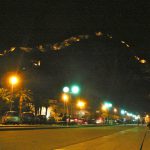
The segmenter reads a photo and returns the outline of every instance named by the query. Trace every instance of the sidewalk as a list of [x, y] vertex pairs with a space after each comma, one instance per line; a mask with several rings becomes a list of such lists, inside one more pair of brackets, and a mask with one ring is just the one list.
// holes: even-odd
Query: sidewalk
[[147, 130], [147, 132], [145, 136], [145, 139], [143, 143], [143, 147], [142, 150], [150, 150], [150, 130]]
[[[123, 131], [121, 131], [117, 133], [111, 135], [98, 138], [88, 141], [72, 145], [62, 148], [64, 150], [92, 150], [90, 149], [95, 150], [140, 150], [140, 149], [144, 135], [146, 131], [146, 128], [142, 127], [137, 127]], [[146, 150], [150, 149], [148, 146], [150, 145], [150, 138], [149, 138], [144, 145], [144, 147], [145, 149], [142, 150]], [[148, 136], [150, 137], [150, 133]]]

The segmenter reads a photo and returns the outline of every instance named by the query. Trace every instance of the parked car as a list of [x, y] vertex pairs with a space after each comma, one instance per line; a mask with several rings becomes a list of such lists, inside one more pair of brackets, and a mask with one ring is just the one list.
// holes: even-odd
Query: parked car
[[21, 117], [22, 123], [27, 124], [34, 124], [35, 122], [35, 117], [33, 113], [31, 112], [23, 112]]
[[4, 115], [3, 117], [2, 115], [2, 124], [20, 124], [21, 120], [18, 113], [15, 111], [7, 111]]
[[46, 115], [40, 115], [36, 116], [36, 123], [39, 124], [46, 124], [47, 122], [47, 120]]
[[90, 119], [88, 119], [88, 124], [97, 124], [97, 120], [94, 118]]
[[77, 123], [81, 125], [87, 125], [88, 123], [86, 119], [82, 118], [78, 119]]
[[49, 125], [50, 124], [56, 124], [57, 121], [56, 120], [54, 117], [49, 117], [47, 121]]

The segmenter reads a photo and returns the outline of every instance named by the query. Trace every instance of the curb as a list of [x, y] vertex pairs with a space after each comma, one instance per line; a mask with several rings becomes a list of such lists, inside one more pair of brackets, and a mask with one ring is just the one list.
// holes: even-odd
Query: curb
[[0, 131], [13, 131], [28, 130], [38, 130], [51, 129], [55, 129], [70, 128], [81, 128], [96, 127], [102, 127], [111, 126], [109, 125], [100, 125], [102, 126], [94, 125], [85, 125], [71, 126], [32, 126], [28, 125], [18, 126], [14, 126], [12, 125], [8, 126], [2, 125], [4, 126], [0, 126]]
[[1, 129], [0, 127], [0, 131], [14, 131], [27, 130], [40, 130], [43, 129], [41, 130], [48, 129], [56, 129], [67, 128], [71, 128], [69, 127], [2, 127]]
[[42, 130], [47, 129], [55, 129], [70, 128], [80, 128], [95, 127], [101, 127], [103, 126], [98, 126], [94, 125], [86, 126], [82, 125], [76, 126], [47, 126], [49, 127], [43, 126], [44, 127], [36, 126], [28, 126], [30, 125], [24, 126], [14, 126], [10, 125], [12, 126], [0, 126], [0, 131], [15, 131], [19, 130], [17, 131], [22, 130], [37, 130], [41, 129], [39, 130], [44, 129]]

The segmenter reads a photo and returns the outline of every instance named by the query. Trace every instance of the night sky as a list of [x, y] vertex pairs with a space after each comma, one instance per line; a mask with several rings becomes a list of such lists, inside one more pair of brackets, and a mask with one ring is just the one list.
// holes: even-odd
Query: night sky
[[[122, 1], [109, 1], [102, 0], [98, 2], [90, 1], [91, 0], [85, 2], [75, 1], [71, 1], [67, 3], [62, 1], [45, 1], [41, 3], [37, 2], [36, 3], [30, 2], [22, 3], [18, 1], [14, 1], [13, 3], [1, 2], [0, 7], [0, 44], [1, 52], [12, 47], [18, 47], [22, 46], [27, 47], [32, 47], [34, 50], [28, 53], [17, 50], [0, 58], [1, 68], [1, 78], [6, 72], [16, 70], [24, 74], [24, 85], [40, 94], [47, 95], [51, 98], [58, 98], [58, 94], [64, 85], [79, 84], [81, 87], [81, 96], [86, 98], [93, 107], [98, 107], [101, 100], [109, 100], [116, 105], [121, 106], [130, 111], [150, 111], [150, 88], [149, 84], [150, 68], [149, 62], [150, 58], [150, 46], [149, 42], [150, 36], [150, 2], [138, 1], [136, 0], [120, 2]], [[90, 38], [82, 40], [67, 47], [63, 48], [58, 51], [49, 50], [45, 52], [40, 52], [36, 50], [36, 46], [40, 44], [51, 45], [58, 42], [61, 42], [73, 36], [77, 36], [79, 35], [88, 35]], [[139, 64], [134, 58], [134, 56], [138, 56], [147, 60], [147, 64]], [[107, 35], [111, 35], [113, 39], [109, 39], [105, 36], [98, 38], [94, 34], [99, 31]], [[124, 40], [130, 44], [130, 50], [119, 42]], [[39, 67], [35, 67], [32, 62], [39, 59], [41, 63]]]

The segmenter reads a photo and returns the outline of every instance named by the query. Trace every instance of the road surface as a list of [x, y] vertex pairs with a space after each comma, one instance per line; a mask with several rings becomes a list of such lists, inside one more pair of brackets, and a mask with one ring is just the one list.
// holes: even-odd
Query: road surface
[[0, 150], [52, 150], [56, 149], [77, 150], [93, 150], [95, 149], [100, 150], [98, 149], [107, 150], [140, 150], [141, 145], [145, 134], [146, 133], [146, 138], [149, 138], [144, 142], [143, 146], [143, 150], [146, 149], [150, 142], [150, 136], [148, 131], [146, 132], [146, 127], [141, 127], [119, 126], [109, 126], [107, 127], [94, 127], [72, 128], [65, 128], [55, 129], [33, 130], [28, 130], [22, 131], [24, 130], [8, 131], [0, 131]]

